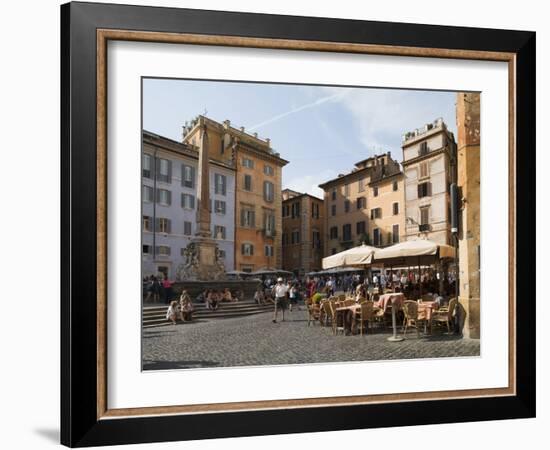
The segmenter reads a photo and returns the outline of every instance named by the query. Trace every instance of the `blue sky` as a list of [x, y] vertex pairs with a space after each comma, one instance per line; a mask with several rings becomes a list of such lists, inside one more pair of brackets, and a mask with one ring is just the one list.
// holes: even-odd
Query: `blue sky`
[[441, 116], [453, 133], [455, 129], [455, 92], [417, 91], [411, 90], [314, 86], [186, 80], [143, 79], [143, 125], [146, 130], [177, 140], [181, 140], [181, 126], [188, 120], [207, 111], [207, 116], [220, 122], [228, 118], [236, 129], [242, 126], [250, 133], [257, 132], [260, 138], [270, 138], [274, 149], [290, 162], [283, 170], [283, 187], [320, 196], [322, 191], [316, 186], [342, 173], [348, 173], [354, 167], [354, 163], [373, 155], [391, 151], [392, 157], [402, 161], [401, 135]]

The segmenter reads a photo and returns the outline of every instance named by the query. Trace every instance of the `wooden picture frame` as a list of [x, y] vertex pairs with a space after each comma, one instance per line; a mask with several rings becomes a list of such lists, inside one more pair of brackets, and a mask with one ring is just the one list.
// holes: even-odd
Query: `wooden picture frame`
[[[61, 143], [61, 205], [62, 310], [61, 315], [61, 443], [71, 447], [289, 433], [531, 417], [535, 416], [535, 287], [531, 280], [535, 259], [535, 33], [530, 32], [332, 19], [85, 3], [69, 3], [61, 7]], [[106, 45], [109, 40], [117, 40], [332, 52], [505, 61], [509, 67], [509, 211], [509, 305], [511, 313], [509, 324], [509, 386], [505, 388], [453, 392], [429, 392], [422, 395], [411, 394], [278, 400], [195, 406], [177, 406], [114, 410], [107, 406], [106, 366], [107, 318], [106, 298], [107, 242], [106, 218], [107, 142], [106, 94]]]

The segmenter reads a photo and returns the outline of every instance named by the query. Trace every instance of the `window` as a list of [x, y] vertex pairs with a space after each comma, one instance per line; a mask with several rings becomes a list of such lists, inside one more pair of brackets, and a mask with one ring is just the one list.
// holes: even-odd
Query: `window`
[[393, 225], [392, 230], [392, 243], [399, 243], [399, 225], [397, 224], [398, 225]]
[[274, 200], [274, 184], [268, 181], [264, 181], [263, 186], [264, 196], [264, 200], [268, 202], [273, 202]]
[[419, 156], [422, 156], [427, 154], [429, 150], [428, 147], [428, 143], [426, 142], [421, 142], [420, 145], [419, 152]]
[[380, 231], [380, 229], [376, 228], [373, 231], [373, 240], [374, 246], [378, 246], [382, 245], [382, 237]]
[[181, 196], [181, 204], [182, 208], [189, 209], [194, 209], [195, 207], [195, 198], [193, 195], [189, 194], [182, 193]]
[[381, 208], [375, 208], [371, 210], [371, 220], [376, 219], [378, 219], [382, 217], [382, 212]]
[[420, 208], [420, 223], [421, 225], [425, 225], [429, 224], [429, 207], [422, 207], [424, 208]]
[[248, 158], [243, 158], [242, 161], [242, 165], [245, 167], [252, 169], [254, 168], [254, 161]]
[[344, 210], [347, 214], [350, 210], [350, 202], [349, 200], [345, 200], [344, 203]]
[[171, 248], [169, 246], [161, 245], [162, 246], [157, 246], [157, 249], [156, 254], [160, 256], [170, 256], [171, 252]]
[[291, 234], [291, 244], [299, 244], [300, 242], [300, 231], [298, 230], [293, 230]]
[[291, 205], [291, 217], [294, 218], [299, 218], [300, 216], [300, 203], [298, 202], [296, 202]]
[[332, 216], [336, 216], [336, 205], [331, 205], [331, 214]]
[[366, 198], [364, 197], [358, 197], [357, 200], [357, 210], [366, 208]]
[[317, 219], [319, 219], [319, 214], [320, 216], [319, 210], [320, 212], [320, 208], [319, 204], [315, 203], [312, 203], [312, 218]]
[[331, 250], [331, 254], [333, 255], [336, 254], [337, 250], [336, 252], [336, 248], [332, 248]]
[[168, 160], [162, 158], [158, 158], [157, 167], [157, 178], [160, 182], [171, 183], [172, 162]]
[[264, 227], [266, 236], [273, 236], [275, 231], [275, 217], [274, 213], [270, 212], [266, 212], [264, 216]]
[[333, 188], [331, 195], [332, 200], [335, 201], [336, 199], [336, 190], [337, 189]]
[[268, 257], [273, 257], [274, 255], [274, 247], [271, 245], [265, 245], [264, 248], [264, 255]]
[[376, 186], [374, 187], [373, 188], [373, 196], [376, 197], [378, 196], [378, 187]]
[[163, 189], [158, 189], [157, 192], [157, 203], [164, 206], [170, 206], [171, 204], [171, 191]]
[[288, 217], [289, 215], [289, 206], [290, 205], [287, 204], [283, 205], [282, 212], [283, 217]]
[[419, 168], [420, 166], [420, 178], [425, 178], [429, 176], [429, 163], [427, 162], [422, 162], [424, 163], [420, 163]]
[[271, 176], [275, 175], [274, 174], [274, 169], [273, 167], [268, 165], [264, 165], [264, 174]]
[[188, 221], [184, 221], [184, 229], [183, 234], [187, 236], [190, 236], [192, 233], [192, 223]]
[[157, 218], [157, 227], [158, 232], [163, 233], [170, 233], [171, 231], [171, 223], [170, 219], [164, 218]]
[[216, 174], [214, 175], [215, 187], [215, 194], [224, 195], [225, 197], [226, 193], [226, 175]]
[[337, 239], [338, 237], [338, 228], [335, 226], [334, 226], [330, 228], [330, 239]]
[[226, 215], [226, 201], [216, 200], [214, 202], [214, 210], [216, 214]]
[[226, 251], [224, 250], [219, 249], [219, 257], [225, 259], [226, 255]]
[[314, 248], [318, 249], [321, 247], [321, 243], [320, 232], [315, 230], [313, 230], [312, 233], [312, 248]]
[[398, 189], [398, 182], [396, 181], [394, 181], [392, 185], [392, 187], [393, 191], [397, 191]]
[[244, 174], [244, 190], [251, 191], [252, 191], [252, 179], [251, 175]]
[[142, 194], [144, 203], [145, 202], [152, 202], [153, 200], [153, 188], [149, 186], [143, 186]]
[[418, 184], [418, 198], [422, 198], [430, 195], [430, 184], [429, 182], [426, 182]]
[[150, 245], [143, 245], [142, 248], [142, 253], [145, 255], [147, 255], [151, 253], [151, 249], [152, 250]]
[[152, 231], [152, 226], [151, 217], [149, 216], [143, 216], [143, 231]]
[[365, 221], [361, 221], [356, 223], [356, 232], [358, 236], [362, 236], [360, 235], [365, 234], [366, 229], [366, 225]]
[[346, 197], [349, 196], [350, 192], [350, 189], [349, 184], [345, 184], [344, 187], [344, 194]]
[[147, 178], [152, 178], [152, 156], [148, 154], [143, 154], [142, 157], [142, 177]]
[[359, 181], [358, 179], [358, 192], [363, 192], [365, 188], [365, 181], [364, 179], [360, 179]]
[[398, 215], [399, 213], [399, 204], [400, 203], [396, 202], [394, 203], [393, 204], [393, 215]]
[[351, 224], [344, 224], [342, 230], [343, 228], [343, 241], [351, 241], [352, 237], [351, 232]]
[[249, 256], [253, 256], [254, 252], [254, 247], [252, 244], [248, 243], [243, 243], [241, 246], [241, 251], [242, 255]]
[[214, 228], [214, 238], [217, 239], [226, 239], [226, 227], [224, 226], [215, 225]]
[[254, 209], [251, 208], [253, 207], [243, 207], [241, 210], [241, 226], [244, 227], [254, 228], [255, 226], [255, 213]]
[[182, 182], [182, 186], [190, 188], [194, 188], [195, 184], [195, 168], [189, 165], [183, 164], [182, 165], [182, 174], [181, 178]]

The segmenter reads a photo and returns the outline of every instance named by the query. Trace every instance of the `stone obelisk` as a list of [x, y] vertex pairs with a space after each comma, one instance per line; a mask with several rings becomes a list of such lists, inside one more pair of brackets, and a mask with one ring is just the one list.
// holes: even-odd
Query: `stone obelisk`
[[197, 230], [196, 235], [205, 238], [211, 238], [211, 232], [210, 228], [211, 222], [209, 186], [209, 147], [207, 129], [204, 123], [201, 130], [201, 144], [199, 152], [198, 174], [197, 193], [198, 202], [197, 217]]
[[212, 236], [211, 228], [209, 168], [209, 147], [207, 129], [203, 119], [201, 116], [201, 143], [199, 151], [197, 190], [198, 203], [197, 208], [197, 230], [192, 241], [186, 248], [184, 252], [186, 263], [178, 267], [176, 277], [178, 281], [192, 280], [201, 281], [219, 280], [225, 276], [225, 268], [217, 245]]

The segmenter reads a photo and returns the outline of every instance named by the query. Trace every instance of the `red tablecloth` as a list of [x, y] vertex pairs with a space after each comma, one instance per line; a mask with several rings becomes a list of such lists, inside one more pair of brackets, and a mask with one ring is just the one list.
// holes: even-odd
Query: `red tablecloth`
[[387, 293], [389, 294], [384, 294], [380, 296], [378, 301], [374, 304], [385, 312], [388, 305], [389, 304], [398, 309], [396, 310], [400, 310], [405, 300], [404, 294], [400, 293]]

